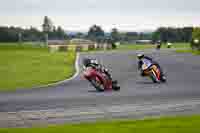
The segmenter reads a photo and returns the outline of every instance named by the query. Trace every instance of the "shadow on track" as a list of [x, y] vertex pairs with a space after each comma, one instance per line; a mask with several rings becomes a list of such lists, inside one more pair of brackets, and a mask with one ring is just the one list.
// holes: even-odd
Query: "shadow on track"
[[89, 93], [102, 93], [102, 92], [95, 90], [88, 90]]
[[151, 81], [137, 81], [136, 84], [152, 84], [153, 85], [154, 84], [155, 85], [159, 83], [154, 83]]

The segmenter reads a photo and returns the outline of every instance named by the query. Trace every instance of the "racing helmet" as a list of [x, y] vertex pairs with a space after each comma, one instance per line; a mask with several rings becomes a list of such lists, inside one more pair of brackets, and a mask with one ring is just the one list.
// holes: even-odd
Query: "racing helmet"
[[96, 59], [84, 58], [83, 61], [83, 65], [87, 67], [88, 66], [91, 64], [98, 65], [98, 60]]
[[82, 62], [84, 66], [86, 66], [87, 67], [90, 63], [90, 59], [88, 58], [84, 58]]
[[91, 59], [91, 64], [99, 65], [98, 64], [98, 60], [96, 59]]
[[145, 55], [140, 53], [136, 55], [138, 56], [137, 57], [138, 59], [142, 59], [144, 56]]

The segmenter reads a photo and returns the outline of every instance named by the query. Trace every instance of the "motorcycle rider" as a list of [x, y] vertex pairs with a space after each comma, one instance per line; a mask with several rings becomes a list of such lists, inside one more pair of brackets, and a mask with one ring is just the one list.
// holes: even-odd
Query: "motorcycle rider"
[[156, 45], [156, 49], [159, 50], [160, 50], [161, 46], [162, 46], [162, 42], [159, 40]]
[[142, 65], [145, 64], [149, 67], [153, 65], [156, 65], [160, 71], [161, 75], [161, 78], [165, 79], [165, 77], [161, 68], [159, 64], [151, 58], [147, 56], [146, 56], [143, 54], [137, 54], [137, 57], [139, 61], [138, 62], [138, 70], [141, 70], [141, 76], [146, 76], [143, 70], [142, 69]]
[[98, 60], [96, 59], [85, 58], [84, 57], [83, 62], [84, 67], [88, 68], [86, 67], [92, 67], [96, 69], [101, 72], [105, 73], [110, 80], [112, 80], [112, 77], [107, 68], [106, 69], [103, 65], [99, 64]]

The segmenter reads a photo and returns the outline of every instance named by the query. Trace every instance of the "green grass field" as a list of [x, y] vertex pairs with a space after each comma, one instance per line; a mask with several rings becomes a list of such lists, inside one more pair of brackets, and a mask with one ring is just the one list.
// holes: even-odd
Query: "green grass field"
[[41, 47], [29, 45], [22, 45], [20, 46], [16, 44], [1, 44], [0, 47], [0, 91], [6, 91], [15, 90], [18, 88], [29, 88], [47, 84], [56, 82], [57, 81], [63, 80], [72, 76], [75, 70], [74, 68], [74, 64], [75, 58], [76, 58], [75, 53], [71, 52], [65, 53], [64, 52], [50, 53], [46, 47]]
[[103, 122], [79, 124], [63, 125], [35, 128], [22, 128], [4, 129], [0, 129], [0, 133], [199, 133], [200, 131], [200, 125], [199, 127], [200, 121], [200, 116], [187, 116], [183, 117], [173, 117], [157, 119], [136, 120], [134, 121], [129, 120], [125, 121], [119, 121]]
[[151, 44], [146, 44], [144, 45], [140, 44], [142, 45], [138, 44], [120, 44], [122, 45], [118, 46], [117, 50], [139, 50], [148, 49], [155, 48], [155, 46]]
[[[118, 46], [118, 50], [140, 50], [149, 49], [156, 48], [156, 46], [151, 44], [143, 44], [145, 45], [139, 44], [120, 44], [122, 45]], [[190, 44], [188, 43], [174, 43], [172, 47], [173, 48], [178, 48], [176, 49], [181, 48], [190, 48]], [[163, 44], [161, 50], [163, 48], [167, 48], [167, 45]]]

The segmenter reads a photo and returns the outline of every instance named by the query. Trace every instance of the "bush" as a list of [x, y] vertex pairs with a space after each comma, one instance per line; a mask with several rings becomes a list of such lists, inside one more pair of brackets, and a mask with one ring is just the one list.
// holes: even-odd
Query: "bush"
[[116, 49], [117, 47], [115, 43], [112, 43], [112, 49]]
[[195, 49], [200, 50], [200, 28], [198, 27], [199, 28], [195, 28], [193, 29], [192, 38], [191, 45], [192, 49]]

